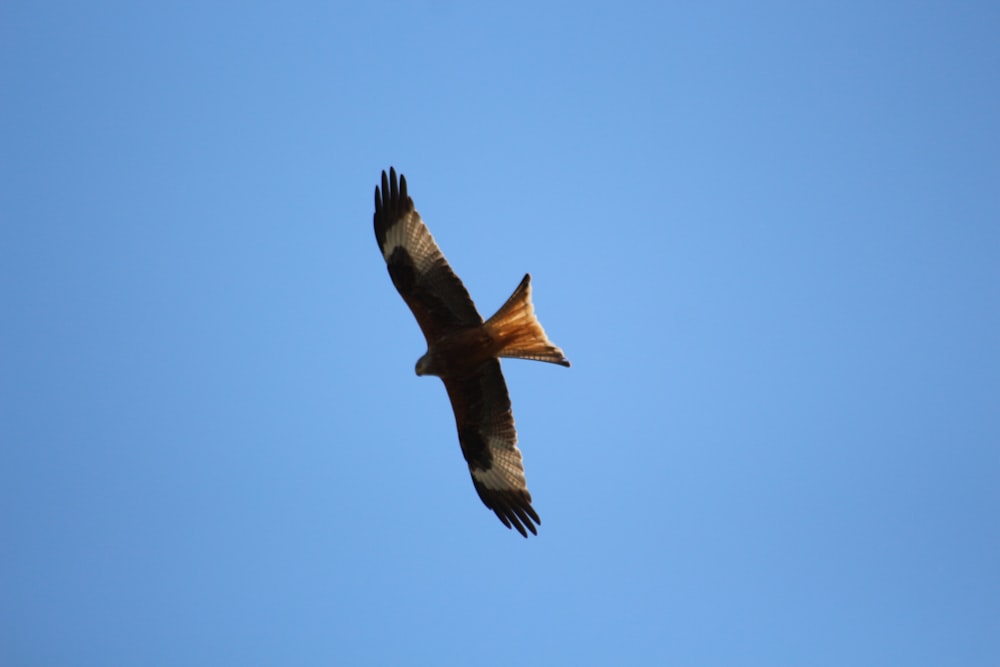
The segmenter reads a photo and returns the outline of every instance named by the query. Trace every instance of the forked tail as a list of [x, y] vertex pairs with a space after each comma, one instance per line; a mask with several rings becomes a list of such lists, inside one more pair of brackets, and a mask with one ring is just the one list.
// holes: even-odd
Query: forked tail
[[541, 325], [536, 318], [530, 296], [530, 274], [526, 274], [517, 288], [506, 302], [485, 324], [486, 329], [500, 347], [496, 356], [536, 360], [559, 364], [567, 367], [571, 364], [565, 357], [563, 351], [549, 341]]

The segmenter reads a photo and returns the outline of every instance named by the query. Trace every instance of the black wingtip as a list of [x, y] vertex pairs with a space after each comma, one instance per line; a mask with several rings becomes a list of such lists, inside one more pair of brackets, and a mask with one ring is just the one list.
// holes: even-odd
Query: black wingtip
[[405, 176], [400, 174], [397, 179], [397, 174], [394, 167], [390, 166], [388, 173], [384, 170], [381, 173], [381, 188], [377, 185], [375, 191], [375, 204], [376, 212], [389, 207], [394, 204], [398, 203], [405, 206], [409, 204], [409, 198]]
[[541, 525], [541, 520], [531, 503], [531, 496], [526, 492], [516, 492], [512, 491], [504, 492], [489, 492], [477, 484], [476, 488], [484, 502], [507, 528], [517, 530], [523, 537], [528, 538], [528, 530], [532, 534], [537, 536], [537, 526]]
[[380, 247], [384, 244], [387, 230], [407, 213], [414, 210], [412, 199], [408, 196], [405, 177], [401, 175], [397, 178], [397, 174], [394, 167], [390, 166], [388, 174], [384, 169], [381, 173], [381, 186], [375, 186], [375, 207], [374, 220], [376, 237]]

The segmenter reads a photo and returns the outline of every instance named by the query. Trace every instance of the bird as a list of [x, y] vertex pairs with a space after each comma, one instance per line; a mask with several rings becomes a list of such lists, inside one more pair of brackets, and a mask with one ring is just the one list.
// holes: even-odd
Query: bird
[[465, 287], [443, 255], [408, 194], [406, 178], [391, 167], [388, 174], [382, 170], [380, 187], [375, 188], [374, 232], [392, 282], [414, 316], [427, 342], [427, 352], [416, 361], [415, 371], [418, 376], [439, 376], [443, 382], [455, 416], [460, 447], [480, 499], [508, 529], [516, 529], [524, 538], [536, 534], [541, 521], [528, 490], [509, 397], [499, 358], [517, 358], [547, 362], [567, 367], [571, 365], [562, 350], [551, 342], [537, 319], [531, 299], [530, 274], [525, 274], [517, 288], [493, 316], [483, 321]]

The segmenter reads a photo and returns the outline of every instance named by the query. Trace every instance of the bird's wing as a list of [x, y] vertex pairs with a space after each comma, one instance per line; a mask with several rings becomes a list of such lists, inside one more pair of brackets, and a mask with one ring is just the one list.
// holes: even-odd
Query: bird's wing
[[408, 195], [405, 177], [397, 179], [395, 171], [391, 168], [388, 176], [383, 170], [381, 191], [376, 185], [374, 223], [375, 234], [393, 283], [413, 313], [430, 346], [435, 341], [459, 328], [481, 324], [482, 320], [462, 282], [453, 271], [416, 210], [412, 200]]
[[508, 391], [497, 359], [489, 359], [478, 366], [471, 372], [459, 377], [446, 377], [444, 381], [455, 415], [462, 452], [469, 466], [475, 488], [485, 505], [496, 513], [501, 522], [509, 528], [513, 527], [527, 538], [527, 530], [536, 535], [540, 518], [532, 506], [532, 500], [527, 488], [521, 453], [517, 445], [517, 439]]

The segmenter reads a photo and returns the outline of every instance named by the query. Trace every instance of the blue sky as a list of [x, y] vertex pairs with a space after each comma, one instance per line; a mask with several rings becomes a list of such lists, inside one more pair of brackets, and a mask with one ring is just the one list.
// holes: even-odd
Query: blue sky
[[[539, 3], [423, 3], [4, 3], [0, 15], [0, 661], [7, 665], [995, 665], [1000, 658], [1000, 233], [1000, 10], [990, 3]], [[504, 362], [540, 531], [529, 541], [505, 529], [474, 495], [442, 383], [413, 375], [424, 339], [389, 280], [372, 232], [372, 194], [382, 168], [404, 172], [418, 209], [484, 315], [494, 311], [529, 271], [540, 321], [574, 366]]]

